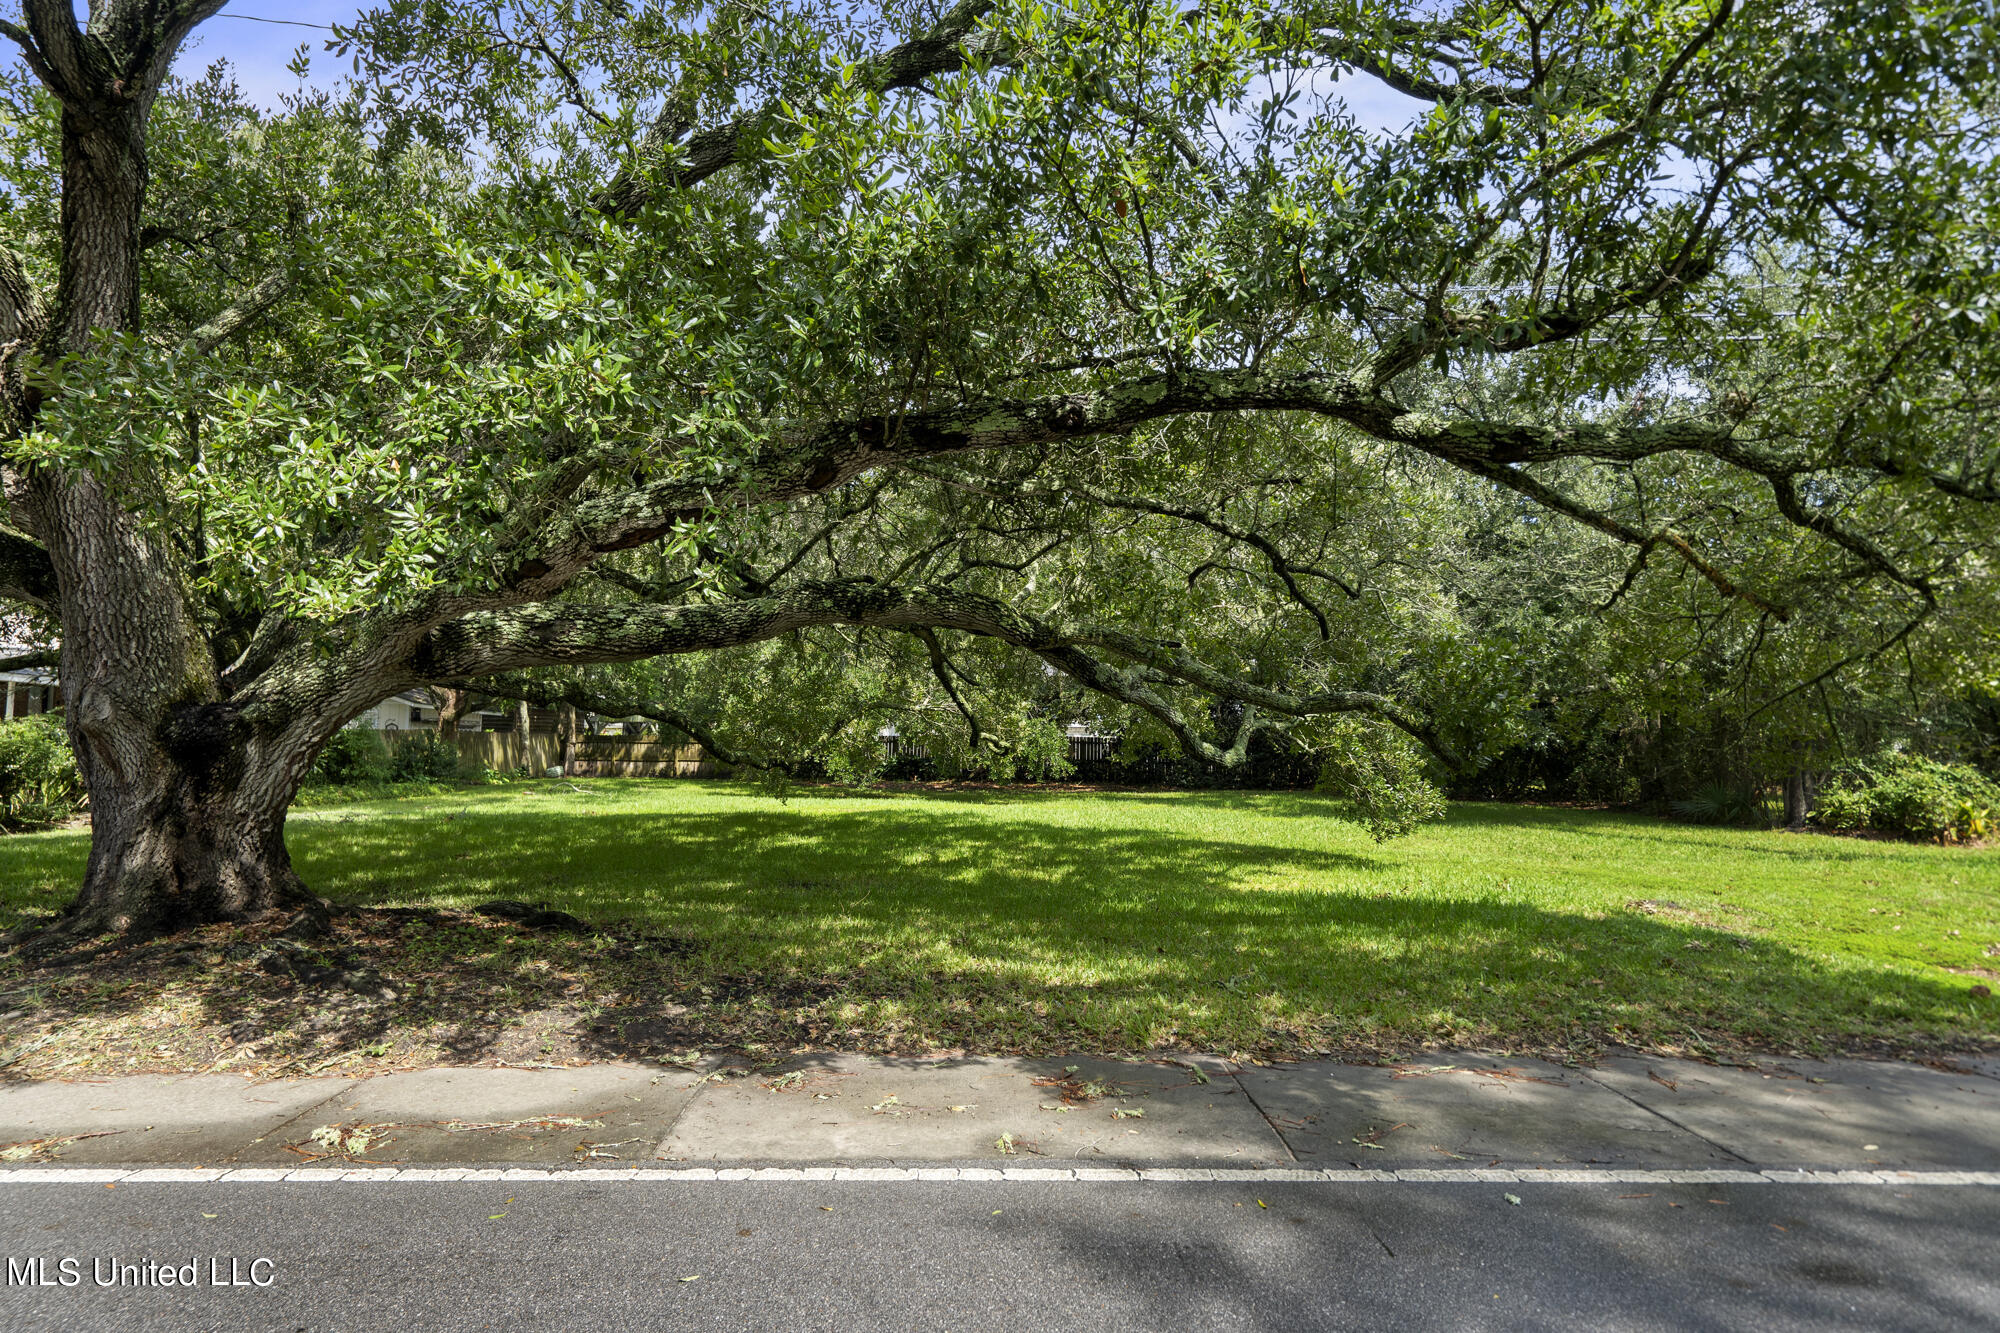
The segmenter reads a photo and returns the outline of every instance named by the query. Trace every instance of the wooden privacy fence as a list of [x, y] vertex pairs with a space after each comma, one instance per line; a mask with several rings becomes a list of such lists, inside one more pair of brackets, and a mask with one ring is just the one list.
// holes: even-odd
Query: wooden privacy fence
[[[569, 776], [618, 777], [701, 777], [721, 775], [722, 769], [699, 747], [626, 736], [583, 736], [576, 743]], [[540, 733], [458, 731], [452, 736], [463, 762], [478, 763], [499, 772], [510, 772], [525, 766], [538, 774], [563, 762], [560, 736]], [[383, 739], [392, 745], [405, 738], [427, 733], [414, 730], [383, 732]]]
[[[459, 731], [453, 736], [462, 761], [468, 764], [479, 762], [496, 771], [509, 772], [525, 766], [539, 773], [561, 761], [561, 750], [558, 737], [550, 734], [507, 732], [475, 732]], [[384, 739], [394, 742], [394, 733]], [[423, 734], [415, 731], [403, 734]]]
[[698, 746], [619, 736], [587, 736], [578, 738], [569, 775], [604, 777], [704, 777], [717, 775], [720, 767]]

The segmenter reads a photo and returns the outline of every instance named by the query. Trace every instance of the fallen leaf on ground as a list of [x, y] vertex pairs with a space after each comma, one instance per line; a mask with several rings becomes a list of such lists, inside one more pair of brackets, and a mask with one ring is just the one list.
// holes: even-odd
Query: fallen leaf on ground
[[367, 1152], [371, 1146], [385, 1142], [387, 1136], [380, 1133], [377, 1126], [362, 1124], [351, 1127], [339, 1124], [316, 1127], [309, 1136], [310, 1141], [320, 1146], [330, 1155], [358, 1156]]
[[1502, 1196], [1509, 1205], [1520, 1206], [1522, 1203], [1520, 1196], [1511, 1193], [1507, 1193]]
[[86, 1139], [123, 1133], [123, 1130], [107, 1130], [69, 1135], [59, 1135], [0, 1146], [0, 1161], [27, 1161], [39, 1156], [52, 1158], [58, 1155], [61, 1149], [71, 1143]]
[[1086, 1080], [1078, 1077], [1072, 1072], [1063, 1077], [1049, 1077], [1032, 1080], [1033, 1086], [1059, 1089], [1064, 1102], [1071, 1106], [1084, 1105], [1105, 1097], [1125, 1097], [1131, 1094], [1114, 1083], [1097, 1080]]

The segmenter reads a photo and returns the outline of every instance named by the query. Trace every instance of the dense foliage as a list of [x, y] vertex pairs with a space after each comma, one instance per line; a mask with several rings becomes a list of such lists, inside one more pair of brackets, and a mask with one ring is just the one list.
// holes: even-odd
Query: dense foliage
[[461, 775], [461, 759], [456, 745], [448, 738], [425, 732], [417, 732], [400, 739], [389, 750], [386, 767], [387, 780], [401, 782], [450, 779]]
[[2000, 786], [1974, 769], [1889, 751], [1869, 760], [1840, 765], [1820, 794], [1812, 819], [1828, 829], [1870, 829], [1891, 832], [1914, 838], [1948, 842], [1985, 838], [1994, 834], [1996, 813], [2000, 813]]
[[380, 732], [368, 727], [347, 727], [338, 732], [324, 745], [315, 759], [312, 774], [314, 781], [335, 785], [366, 784], [388, 780], [392, 755]]
[[74, 815], [81, 806], [84, 792], [77, 766], [57, 716], [40, 714], [0, 724], [0, 828], [14, 830], [44, 827]]
[[1154, 5], [1115, 0], [779, 0], [385, 1], [336, 35], [353, 78], [270, 109], [247, 106], [223, 71], [167, 80], [173, 52], [214, 0], [103, 0], [82, 32], [61, 0], [26, 0], [8, 35], [28, 62], [3, 80], [5, 504], [0, 591], [61, 630], [73, 724], [102, 844], [80, 922], [248, 913], [298, 896], [277, 817], [320, 746], [373, 701], [424, 683], [645, 717], [748, 765], [870, 774], [888, 721], [959, 773], [1053, 772], [1071, 720], [1233, 771], [1259, 747], [1306, 752], [1384, 833], [1436, 811], [1439, 792], [1566, 749], [1614, 799], [1683, 796], [1706, 780], [1749, 786], [1833, 760], [1994, 690], [2000, 198], [1992, 15], [1970, 0], [1766, 0]]

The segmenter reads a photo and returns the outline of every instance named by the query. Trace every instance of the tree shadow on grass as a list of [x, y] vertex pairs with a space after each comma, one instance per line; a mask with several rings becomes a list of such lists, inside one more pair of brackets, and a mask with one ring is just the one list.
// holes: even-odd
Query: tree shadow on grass
[[[1844, 967], [1705, 923], [1615, 910], [1597, 916], [1504, 897], [1404, 888], [1396, 862], [1345, 850], [1278, 846], [1137, 825], [1066, 826], [931, 801], [845, 809], [566, 814], [493, 805], [400, 818], [302, 821], [291, 838], [307, 882], [355, 907], [311, 953], [342, 981], [317, 987], [268, 969], [268, 933], [213, 930], [108, 951], [85, 970], [45, 965], [0, 976], [0, 1076], [208, 1067], [350, 1072], [409, 1063], [635, 1058], [700, 1047], [1050, 1053], [1181, 1048], [1374, 1055], [1440, 1044], [1586, 1054], [1608, 1042], [1665, 1049], [1950, 1048], [1992, 1039], [1995, 1017], [1958, 980]], [[536, 932], [464, 911], [493, 897], [548, 903], [598, 928], [585, 936]]]

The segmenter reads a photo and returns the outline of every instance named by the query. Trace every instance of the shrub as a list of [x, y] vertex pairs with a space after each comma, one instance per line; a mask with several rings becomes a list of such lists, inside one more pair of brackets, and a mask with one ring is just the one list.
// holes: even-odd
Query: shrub
[[459, 755], [456, 745], [450, 740], [432, 733], [412, 734], [395, 745], [389, 761], [389, 778], [395, 781], [407, 781], [456, 778], [459, 772]]
[[15, 829], [48, 826], [71, 816], [82, 806], [83, 783], [58, 714], [42, 714], [0, 724], [0, 824]]
[[377, 731], [366, 727], [349, 727], [338, 732], [324, 746], [314, 762], [311, 776], [317, 781], [339, 785], [377, 783], [387, 779], [391, 763], [390, 750]]
[[1992, 832], [1995, 812], [2000, 810], [2000, 787], [1970, 766], [1946, 764], [1912, 755], [1886, 752], [1867, 761], [1840, 766], [1821, 787], [1810, 819], [1823, 827], [1838, 829], [1873, 829], [1912, 838], [1950, 842], [1986, 837]]

